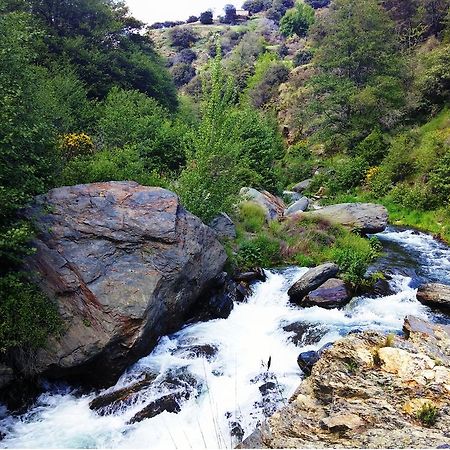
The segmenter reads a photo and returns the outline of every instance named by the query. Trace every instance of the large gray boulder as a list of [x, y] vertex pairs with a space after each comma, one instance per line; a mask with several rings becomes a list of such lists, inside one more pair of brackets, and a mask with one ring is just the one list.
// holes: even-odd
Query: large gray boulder
[[310, 202], [308, 198], [306, 197], [302, 197], [294, 203], [285, 210], [284, 215], [286, 216], [290, 216], [303, 212], [307, 210]]
[[296, 282], [291, 287], [288, 291], [289, 296], [291, 301], [298, 303], [300, 303], [308, 293], [316, 289], [328, 280], [336, 276], [339, 271], [339, 267], [333, 263], [325, 263], [309, 270]]
[[327, 206], [323, 208], [305, 213], [305, 216], [322, 218], [332, 223], [336, 223], [360, 232], [364, 234], [370, 234], [384, 231], [388, 223], [388, 213], [386, 208], [382, 205], [369, 203], [346, 203]]
[[313, 180], [312, 178], [304, 180], [303, 181], [296, 184], [292, 189], [294, 192], [301, 193], [305, 191], [310, 188], [311, 184], [312, 184]]
[[265, 190], [259, 191], [253, 188], [243, 187], [240, 191], [240, 196], [243, 200], [253, 202], [259, 205], [263, 209], [266, 214], [266, 218], [268, 222], [275, 220], [283, 216], [286, 206], [283, 200]]
[[27, 268], [37, 274], [40, 286], [56, 302], [63, 321], [63, 330], [60, 336], [51, 338], [46, 348], [38, 351], [32, 364], [33, 371], [51, 378], [74, 377], [94, 385], [106, 385], [114, 382], [125, 368], [152, 349], [160, 336], [174, 331], [182, 325], [189, 311], [222, 271], [226, 258], [225, 250], [216, 238], [214, 232], [197, 218], [182, 208], [176, 195], [165, 189], [140, 186], [133, 182], [110, 182], [59, 188], [37, 198], [27, 214], [35, 219], [39, 232], [34, 243], [38, 251], [27, 262]]
[[428, 306], [435, 307], [448, 311], [450, 311], [450, 286], [438, 283], [430, 283], [419, 286], [417, 293], [417, 299], [422, 303]]

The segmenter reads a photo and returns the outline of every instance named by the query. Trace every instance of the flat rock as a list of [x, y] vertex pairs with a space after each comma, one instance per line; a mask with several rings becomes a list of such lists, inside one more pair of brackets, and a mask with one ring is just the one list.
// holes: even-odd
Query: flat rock
[[311, 185], [313, 181], [313, 179], [311, 178], [302, 181], [295, 185], [292, 189], [294, 192], [301, 193], [308, 189]]
[[265, 190], [259, 191], [253, 188], [243, 187], [240, 191], [239, 195], [243, 199], [247, 201], [253, 202], [260, 206], [264, 211], [268, 222], [275, 220], [282, 217], [286, 208], [286, 206], [283, 200]]
[[284, 215], [286, 216], [290, 216], [303, 212], [307, 210], [310, 202], [308, 198], [306, 197], [302, 197], [294, 203], [285, 210]]
[[438, 283], [429, 283], [419, 286], [417, 293], [417, 299], [422, 303], [428, 306], [438, 308], [444, 310], [449, 313], [450, 309], [450, 286]]
[[62, 335], [50, 339], [47, 346], [37, 352], [33, 367], [35, 372], [51, 379], [72, 377], [89, 385], [102, 386], [113, 384], [125, 368], [152, 350], [160, 336], [176, 331], [183, 324], [187, 314], [199, 300], [209, 298], [205, 293], [222, 270], [227, 254], [213, 231], [181, 206], [177, 195], [165, 189], [142, 186], [133, 182], [108, 182], [57, 188], [45, 195], [39, 196], [26, 212], [27, 216], [34, 219], [38, 232], [34, 244], [38, 251], [27, 260], [26, 269], [37, 274], [37, 280], [43, 290], [55, 300], [63, 321]]
[[339, 271], [339, 267], [333, 263], [325, 263], [309, 270], [296, 282], [293, 285], [288, 291], [289, 296], [291, 301], [296, 302], [301, 302], [306, 295], [323, 284], [329, 279], [335, 277]]
[[328, 309], [338, 308], [346, 305], [351, 298], [351, 294], [346, 285], [342, 280], [334, 278], [330, 278], [318, 288], [310, 292], [304, 298], [301, 303], [301, 306], [308, 307], [317, 306]]
[[386, 208], [382, 205], [369, 203], [346, 203], [327, 206], [313, 211], [306, 212], [306, 216], [322, 218], [332, 223], [339, 224], [351, 229], [356, 230], [363, 234], [371, 234], [384, 231], [388, 223], [388, 213]]

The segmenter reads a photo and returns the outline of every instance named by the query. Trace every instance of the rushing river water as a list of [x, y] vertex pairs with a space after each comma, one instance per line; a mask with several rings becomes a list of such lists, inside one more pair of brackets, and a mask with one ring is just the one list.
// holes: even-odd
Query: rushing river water
[[[302, 268], [267, 271], [267, 281], [254, 284], [252, 295], [246, 303], [236, 304], [229, 318], [190, 325], [175, 334], [162, 338], [153, 352], [128, 369], [115, 386], [102, 393], [109, 393], [142, 380], [149, 373], [158, 374], [156, 379], [132, 397], [132, 401], [101, 415], [90, 409], [89, 404], [99, 393], [81, 395], [69, 387], [49, 386], [48, 390], [26, 414], [14, 417], [0, 408], [0, 429], [6, 436], [0, 443], [3, 448], [95, 448], [99, 447], [142, 448], [221, 448], [234, 446], [242, 435], [248, 436], [263, 419], [285, 403], [301, 381], [302, 373], [295, 362], [299, 352], [319, 348], [326, 343], [331, 342], [353, 330], [370, 329], [400, 332], [405, 315], [410, 314], [436, 321], [447, 320], [420, 304], [415, 297], [417, 285], [425, 281], [450, 282], [450, 249], [426, 235], [409, 230], [390, 229], [378, 235], [387, 252], [373, 268], [388, 271], [393, 278], [390, 282], [395, 294], [379, 298], [356, 297], [343, 309], [326, 310], [318, 307], [300, 308], [288, 302], [287, 289], [307, 270]], [[181, 410], [178, 414], [166, 412], [137, 423], [129, 424], [130, 420], [150, 402], [174, 392], [190, 393], [181, 397]]]

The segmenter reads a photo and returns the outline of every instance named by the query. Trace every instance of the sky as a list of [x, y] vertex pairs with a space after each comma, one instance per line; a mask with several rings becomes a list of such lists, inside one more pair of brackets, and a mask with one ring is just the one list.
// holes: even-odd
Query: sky
[[191, 15], [198, 15], [203, 11], [210, 9], [214, 11], [216, 15], [222, 13], [223, 7], [227, 4], [234, 4], [239, 9], [244, 0], [180, 0], [125, 0], [130, 9], [133, 16], [142, 21], [148, 24], [160, 21], [171, 20], [185, 20]]

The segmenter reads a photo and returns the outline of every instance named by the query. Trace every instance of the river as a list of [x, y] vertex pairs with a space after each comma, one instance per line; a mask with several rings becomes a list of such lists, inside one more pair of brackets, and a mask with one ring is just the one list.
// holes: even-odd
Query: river
[[[6, 435], [0, 443], [1, 448], [189, 448], [231, 448], [256, 428], [261, 421], [285, 403], [299, 384], [303, 375], [296, 362], [299, 352], [318, 348], [354, 330], [372, 329], [387, 332], [400, 332], [405, 315], [411, 314], [437, 322], [448, 322], [448, 318], [420, 304], [415, 298], [417, 286], [426, 281], [450, 282], [450, 249], [427, 235], [410, 230], [389, 228], [378, 236], [386, 252], [374, 265], [373, 270], [385, 270], [392, 278], [389, 283], [395, 294], [378, 298], [356, 297], [343, 309], [302, 308], [288, 303], [287, 289], [308, 269], [294, 267], [267, 271], [267, 281], [254, 284], [252, 294], [247, 302], [236, 304], [229, 318], [189, 325], [173, 335], [163, 337], [150, 355], [141, 359], [126, 371], [115, 386], [102, 392], [82, 393], [70, 386], [48, 385], [47, 390], [29, 411], [19, 416], [12, 416], [0, 405], [0, 430]], [[110, 393], [133, 384], [154, 373], [157, 378], [132, 396], [99, 414], [89, 408], [89, 404], [96, 396]], [[128, 422], [148, 404], [162, 397], [179, 393], [179, 414], [165, 412], [137, 423]]]

